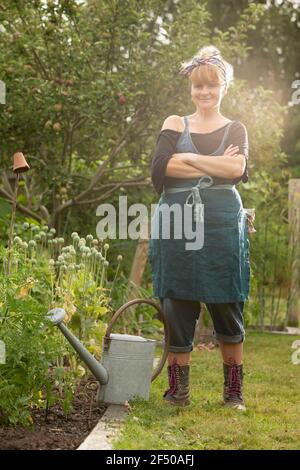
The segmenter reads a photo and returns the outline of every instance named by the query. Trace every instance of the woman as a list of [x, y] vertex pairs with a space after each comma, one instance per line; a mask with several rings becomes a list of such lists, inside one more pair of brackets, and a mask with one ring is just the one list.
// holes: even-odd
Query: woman
[[[243, 374], [243, 343], [245, 335], [243, 324], [244, 301], [248, 298], [250, 273], [249, 254], [248, 225], [241, 198], [235, 186], [239, 181], [248, 181], [248, 141], [246, 127], [239, 121], [233, 121], [223, 116], [220, 111], [221, 100], [226, 93], [233, 76], [232, 66], [222, 58], [219, 50], [211, 45], [201, 49], [191, 61], [182, 65], [181, 72], [189, 77], [191, 84], [191, 97], [196, 109], [192, 115], [181, 117], [174, 115], [165, 120], [158, 138], [152, 161], [152, 181], [155, 189], [161, 196], [152, 220], [151, 235], [148, 254], [152, 269], [154, 295], [158, 297], [170, 327], [171, 340], [168, 358], [169, 389], [164, 393], [164, 399], [170, 403], [185, 406], [189, 404], [189, 377], [190, 361], [196, 322], [199, 318], [201, 302], [205, 303], [213, 322], [215, 336], [219, 343], [223, 360], [224, 382], [223, 398], [225, 406], [245, 410], [242, 390]], [[188, 249], [185, 229], [186, 219], [179, 219], [174, 208], [174, 218], [170, 218], [170, 237], [163, 237], [163, 231], [168, 222], [163, 207], [170, 207], [174, 204], [182, 208], [182, 214], [188, 206], [192, 211], [192, 232], [202, 231], [204, 238], [203, 245]], [[181, 239], [171, 230], [180, 229]]]

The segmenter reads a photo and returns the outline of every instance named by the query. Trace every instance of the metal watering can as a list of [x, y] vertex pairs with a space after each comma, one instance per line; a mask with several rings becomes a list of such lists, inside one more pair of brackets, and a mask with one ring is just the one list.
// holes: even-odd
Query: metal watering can
[[[123, 404], [134, 397], [140, 397], [148, 400], [149, 396], [151, 383], [160, 373], [167, 359], [169, 347], [169, 329], [162, 310], [158, 304], [151, 300], [139, 299], [135, 299], [128, 302], [118, 309], [108, 325], [102, 344], [102, 363], [99, 362], [68, 329], [63, 322], [65, 315], [65, 310], [61, 308], [54, 308], [47, 313], [47, 317], [52, 323], [58, 327], [73, 347], [92, 373], [100, 383], [97, 400], [109, 404]], [[128, 308], [134, 305], [143, 303], [148, 304], [154, 307], [158, 312], [158, 318], [164, 323], [164, 349], [163, 354], [154, 372], [152, 374], [156, 341], [138, 336], [123, 334], [111, 334], [112, 327], [121, 314]]]

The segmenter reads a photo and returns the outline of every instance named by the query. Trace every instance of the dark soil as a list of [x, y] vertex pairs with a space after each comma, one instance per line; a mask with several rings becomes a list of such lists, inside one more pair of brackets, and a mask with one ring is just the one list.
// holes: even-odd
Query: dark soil
[[20, 426], [14, 427], [0, 427], [0, 450], [74, 450], [79, 446], [97, 423], [108, 407], [103, 404], [99, 405], [96, 401], [96, 396], [98, 384], [93, 377], [86, 377], [81, 380], [74, 398], [73, 405], [73, 409], [66, 417], [63, 413], [60, 405], [56, 405], [51, 407], [48, 412], [47, 420], [45, 422], [45, 410], [42, 409], [32, 410], [31, 414], [33, 421], [33, 426], [29, 428], [25, 428]]

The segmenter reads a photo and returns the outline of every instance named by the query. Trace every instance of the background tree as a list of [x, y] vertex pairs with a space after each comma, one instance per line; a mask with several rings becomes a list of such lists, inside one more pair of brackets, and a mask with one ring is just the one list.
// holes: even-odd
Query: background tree
[[[32, 166], [32, 172], [24, 179], [24, 190], [18, 201], [19, 210], [62, 231], [61, 222], [67, 221], [67, 212], [72, 208], [83, 210], [96, 207], [98, 203], [116, 195], [120, 189], [149, 185], [149, 158], [159, 126], [166, 115], [185, 108], [189, 101], [187, 85], [178, 74], [178, 68], [182, 59], [193, 55], [199, 46], [212, 42], [222, 49], [230, 61], [247, 55], [247, 33], [263, 13], [262, 9], [252, 3], [246, 7], [243, 14], [230, 31], [215, 31], [212, 35], [209, 26], [211, 17], [204, 4], [194, 1], [110, 1], [96, 0], [80, 4], [74, 1], [2, 1], [0, 13], [3, 79], [7, 86], [7, 104], [1, 108], [2, 153], [3, 184], [0, 191], [4, 198], [11, 200], [10, 157], [18, 148], [25, 153]], [[239, 102], [240, 110], [245, 104]]]
[[[162, 122], [170, 114], [186, 115], [195, 111], [190, 96], [190, 83], [178, 73], [181, 60], [190, 59], [202, 45], [215, 44], [234, 66], [236, 79], [222, 103], [222, 112], [232, 119], [239, 119], [247, 126], [250, 144], [249, 183], [238, 185], [245, 207], [256, 207], [258, 231], [251, 248], [253, 288], [248, 312], [263, 325], [266, 311], [271, 311], [275, 323], [281, 297], [288, 298], [289, 270], [287, 255], [287, 185], [289, 177], [297, 175], [297, 106], [289, 107], [291, 83], [298, 75], [299, 51], [295, 48], [299, 27], [299, 11], [294, 2], [251, 1], [223, 2], [208, 0], [204, 3], [193, 0], [136, 0], [40, 1], [3, 0], [0, 6], [1, 78], [7, 85], [7, 104], [0, 107], [2, 183], [0, 187], [0, 237], [12, 197], [11, 156], [18, 150], [24, 151], [32, 169], [25, 177], [18, 200], [19, 213], [55, 227], [59, 233], [68, 234], [75, 230], [94, 231], [97, 223], [95, 214], [98, 203], [108, 201], [118, 207], [118, 194], [127, 194], [129, 204], [139, 201], [148, 204], [158, 202], [150, 182], [150, 160]], [[128, 277], [135, 241], [127, 239], [121, 247], [122, 252], [129, 250], [124, 266]], [[144, 285], [149, 286], [150, 273], [146, 272]], [[116, 240], [113, 244], [119, 249], [123, 241]]]
[[[294, 178], [300, 176], [300, 145], [299, 141], [300, 123], [299, 105], [291, 105], [292, 94], [296, 89], [291, 87], [293, 82], [300, 79], [300, 50], [298, 46], [300, 39], [300, 3], [296, 0], [255, 0], [255, 4], [259, 5], [264, 9], [264, 13], [253, 27], [249, 31], [247, 35], [247, 57], [237, 57], [236, 70], [238, 76], [246, 80], [254, 88], [259, 82], [263, 87], [274, 91], [274, 96], [278, 102], [284, 106], [288, 106], [284, 119], [282, 140], [281, 142], [282, 148], [289, 156], [288, 164]], [[249, 3], [249, 0], [242, 0], [238, 2], [231, 0], [222, 3], [222, 8], [220, 8], [220, 2], [216, 0], [208, 0], [207, 5], [208, 10], [211, 14], [211, 28], [229, 29], [238, 20]]]

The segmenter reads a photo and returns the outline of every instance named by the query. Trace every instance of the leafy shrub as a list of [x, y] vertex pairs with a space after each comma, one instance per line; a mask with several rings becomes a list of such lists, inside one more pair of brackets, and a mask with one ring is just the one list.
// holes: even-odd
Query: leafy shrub
[[[54, 238], [55, 230], [26, 223], [18, 227], [12, 250], [12, 267], [9, 276], [5, 275], [8, 255], [6, 248], [0, 246], [0, 266], [2, 270], [0, 277], [0, 338], [6, 345], [6, 364], [0, 364], [0, 422], [14, 424], [21, 423], [25, 425], [31, 423], [30, 409], [34, 406], [46, 408], [60, 400], [66, 413], [71, 408], [73, 392], [78, 379], [85, 371], [78, 361], [74, 351], [61, 334], [45, 317], [49, 309], [57, 306], [66, 308], [66, 322], [81, 338], [90, 351], [98, 356], [100, 355], [102, 338], [106, 327], [103, 317], [111, 312], [107, 272], [108, 262], [107, 258], [108, 244], [102, 245], [90, 235], [83, 239], [76, 234], [72, 236], [73, 244], [65, 247], [63, 238]], [[119, 255], [118, 264], [123, 259]]]

